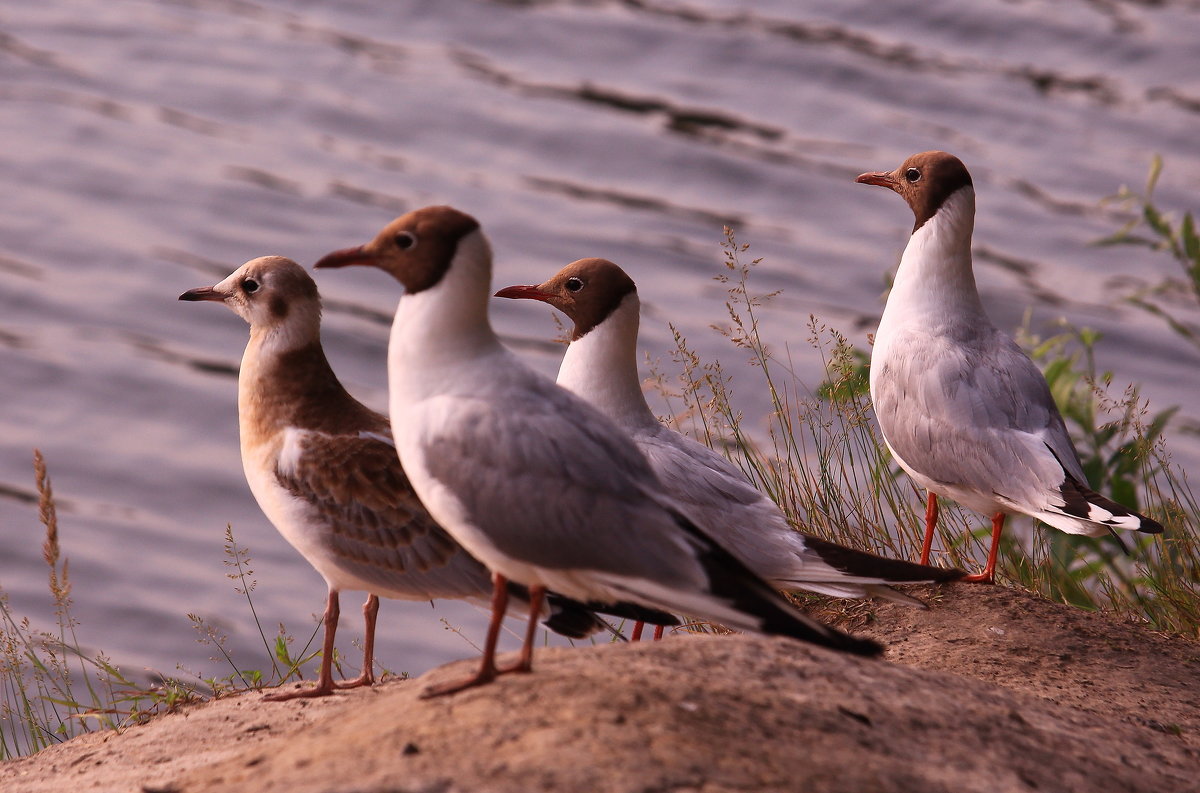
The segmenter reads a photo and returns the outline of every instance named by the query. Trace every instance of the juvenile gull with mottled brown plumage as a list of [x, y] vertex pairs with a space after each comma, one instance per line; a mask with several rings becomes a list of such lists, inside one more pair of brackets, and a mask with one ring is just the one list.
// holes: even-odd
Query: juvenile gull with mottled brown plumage
[[870, 371], [871, 398], [884, 438], [899, 464], [929, 493], [922, 561], [927, 561], [937, 518], [937, 495], [948, 497], [972, 509], [992, 516], [993, 536], [985, 571], [970, 580], [993, 581], [1000, 535], [1007, 513], [1025, 513], [1067, 533], [1097, 536], [1119, 529], [1159, 534], [1162, 526], [1092, 490], [1043, 375], [1012, 339], [992, 325], [983, 308], [973, 277], [971, 249], [975, 204], [973, 181], [961, 160], [944, 152], [932, 151], [911, 156], [896, 171], [864, 173], [856, 181], [886, 187], [903, 196], [915, 215], [914, 231], [906, 247], [875, 338]]
[[[431, 518], [416, 496], [395, 452], [388, 420], [355, 400], [343, 387], [329, 366], [320, 341], [320, 301], [314, 281], [297, 263], [282, 257], [270, 256], [249, 261], [216, 286], [189, 290], [179, 299], [221, 301], [250, 324], [250, 338], [240, 366], [238, 396], [242, 462], [251, 491], [270, 521], [327, 581], [328, 591], [321, 670], [316, 686], [272, 695], [278, 700], [331, 693], [335, 689], [372, 683], [373, 641], [379, 597], [419, 600], [438, 598], [485, 600], [491, 588], [489, 573]], [[363, 668], [358, 679], [337, 684], [332, 679], [331, 665], [341, 590], [368, 591]], [[589, 609], [554, 595], [547, 610], [549, 627], [578, 638], [603, 626]], [[518, 587], [513, 593], [523, 600], [526, 593]]]

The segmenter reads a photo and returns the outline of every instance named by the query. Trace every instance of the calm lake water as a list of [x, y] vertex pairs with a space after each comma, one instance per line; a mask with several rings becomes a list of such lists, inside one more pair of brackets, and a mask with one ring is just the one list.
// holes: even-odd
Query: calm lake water
[[[1166, 208], [1200, 208], [1200, 3], [1075, 0], [953, 2], [644, 0], [573, 2], [306, 2], [231, 0], [6, 3], [0, 16], [0, 581], [15, 612], [49, 622], [30, 456], [38, 446], [49, 462], [83, 641], [128, 669], [222, 673], [184, 616], [193, 611], [219, 625], [246, 666], [261, 666], [258, 634], [222, 563], [225, 525], [252, 551], [258, 615], [306, 636], [324, 600], [323, 583], [262, 518], [242, 478], [237, 442], [236, 373], [247, 327], [220, 306], [178, 303], [179, 292], [214, 283], [250, 257], [281, 253], [308, 265], [330, 249], [363, 242], [395, 214], [430, 203], [453, 203], [481, 219], [497, 250], [496, 285], [539, 282], [571, 259], [602, 255], [623, 264], [638, 281], [646, 305], [644, 351], [667, 362], [672, 321], [702, 354], [740, 372], [740, 354], [708, 327], [724, 319], [720, 240], [726, 223], [764, 259], [754, 278], [759, 291], [783, 290], [763, 315], [765, 336], [814, 384], [819, 367], [805, 340], [810, 312], [864, 344], [912, 220], [897, 196], [852, 183], [861, 171], [894, 168], [907, 154], [935, 147], [957, 152], [973, 171], [978, 192], [977, 278], [996, 321], [1014, 328], [1028, 308], [1037, 329], [1061, 317], [1103, 331], [1098, 362], [1122, 383], [1140, 382], [1156, 408], [1179, 404], [1194, 418], [1197, 354], [1158, 321], [1119, 303], [1123, 281], [1157, 281], [1174, 267], [1163, 255], [1088, 244], [1118, 227], [1122, 216], [1097, 202], [1124, 184], [1141, 186], [1155, 151], [1167, 160], [1158, 198]], [[317, 275], [327, 302], [324, 340], [335, 368], [360, 399], [384, 410], [386, 330], [399, 288], [377, 271]], [[413, 673], [474, 652], [441, 618], [477, 642], [484, 620], [472, 606], [388, 602], [381, 614], [381, 658], [391, 669]], [[560, 353], [549, 308], [498, 300], [494, 321], [534, 366], [552, 375]], [[752, 424], [765, 410], [765, 398], [748, 387], [738, 393]], [[358, 633], [356, 594], [342, 602], [346, 640]], [[1172, 446], [1181, 461], [1200, 460], [1197, 440], [1178, 436]]]

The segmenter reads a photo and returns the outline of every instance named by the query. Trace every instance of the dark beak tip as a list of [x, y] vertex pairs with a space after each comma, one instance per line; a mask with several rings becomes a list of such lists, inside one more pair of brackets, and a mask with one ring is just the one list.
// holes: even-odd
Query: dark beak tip
[[224, 301], [226, 296], [217, 292], [213, 287], [201, 287], [189, 290], [179, 295], [178, 300], [191, 302], [202, 301]]

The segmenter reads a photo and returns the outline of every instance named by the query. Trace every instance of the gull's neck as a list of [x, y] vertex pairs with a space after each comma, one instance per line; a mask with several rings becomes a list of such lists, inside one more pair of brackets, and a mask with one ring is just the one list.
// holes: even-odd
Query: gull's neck
[[598, 325], [569, 345], [560, 367], [557, 383], [584, 399], [628, 431], [647, 426], [656, 428], [660, 425], [646, 402], [638, 375], [636, 356], [640, 303], [635, 291], [624, 297], [618, 306]]
[[277, 385], [287, 385], [289, 380], [284, 371], [283, 360], [318, 360], [317, 370], [322, 363], [329, 376], [333, 376], [321, 349], [319, 337], [319, 313], [315, 317], [298, 313], [288, 317], [287, 321], [272, 325], [251, 325], [249, 341], [243, 355], [239, 371], [239, 414], [244, 441], [248, 430], [255, 428], [268, 429], [267, 425], [275, 424], [281, 415], [277, 404], [282, 398], [282, 391]]
[[974, 189], [969, 185], [954, 192], [930, 219], [913, 233], [906, 247], [885, 308], [881, 328], [893, 322], [912, 321], [937, 324], [949, 318], [977, 323], [988, 322], [977, 290], [972, 268], [971, 245], [975, 208]]
[[363, 430], [375, 430], [382, 419], [353, 398], [340, 383], [328, 362], [320, 342], [318, 317], [288, 317], [297, 321], [266, 328], [252, 327], [249, 341], [240, 366], [238, 396], [240, 433], [243, 450], [266, 442], [288, 426], [332, 433]]
[[[304, 303], [296, 301], [288, 306], [287, 316], [281, 321], [265, 324], [257, 324], [251, 323], [250, 338], [245, 355], [256, 360], [274, 360], [288, 352], [308, 347], [315, 343], [319, 346], [321, 310], [319, 302]], [[252, 319], [246, 314], [239, 312], [248, 322]]]
[[437, 285], [414, 294], [406, 294], [400, 300], [392, 327], [389, 345], [389, 380], [394, 388], [399, 376], [405, 384], [413, 385], [423, 377], [422, 372], [462, 367], [471, 361], [503, 350], [488, 318], [488, 300], [490, 283], [491, 253], [485, 237], [477, 230], [460, 239], [454, 259]]

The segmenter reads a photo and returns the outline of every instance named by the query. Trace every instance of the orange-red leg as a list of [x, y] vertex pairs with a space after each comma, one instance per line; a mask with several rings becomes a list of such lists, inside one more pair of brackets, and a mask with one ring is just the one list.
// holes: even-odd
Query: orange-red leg
[[310, 698], [328, 695], [335, 689], [332, 677], [332, 664], [335, 636], [340, 614], [339, 593], [331, 589], [328, 594], [326, 609], [323, 616], [324, 634], [321, 665], [317, 682], [314, 687], [296, 689], [267, 695], [265, 699], [271, 701], [283, 701], [299, 698]]
[[992, 538], [987, 561], [984, 571], [979, 574], [967, 576], [960, 580], [965, 582], [994, 583], [994, 579], [1001, 534], [1005, 523], [1006, 513], [998, 512], [992, 516]]
[[493, 573], [493, 581], [492, 612], [479, 671], [472, 677], [431, 687], [421, 694], [420, 698], [425, 699], [452, 693], [493, 682], [498, 673], [495, 663], [496, 647], [500, 628], [507, 606], [507, 581], [500, 573]]
[[934, 533], [939, 515], [938, 496], [930, 490], [927, 497], [927, 506], [925, 516], [925, 533], [920, 560], [921, 565], [928, 565]]
[[545, 586], [529, 586], [530, 608], [524, 641], [518, 662], [511, 666], [498, 670], [498, 673], [526, 673], [531, 672], [532, 668], [533, 647], [542, 605], [546, 591]]
[[363, 604], [364, 628], [364, 659], [360, 675], [356, 679], [340, 681], [334, 684], [337, 689], [345, 689], [373, 685], [375, 681], [373, 670], [373, 651], [377, 616], [379, 608], [379, 598], [373, 594], [369, 594], [367, 601]]
[[[637, 642], [641, 640], [646, 623], [637, 620], [634, 625], [631, 635], [630, 642]], [[661, 625], [654, 625], [653, 640], [660, 640], [663, 636], [665, 627]]]

